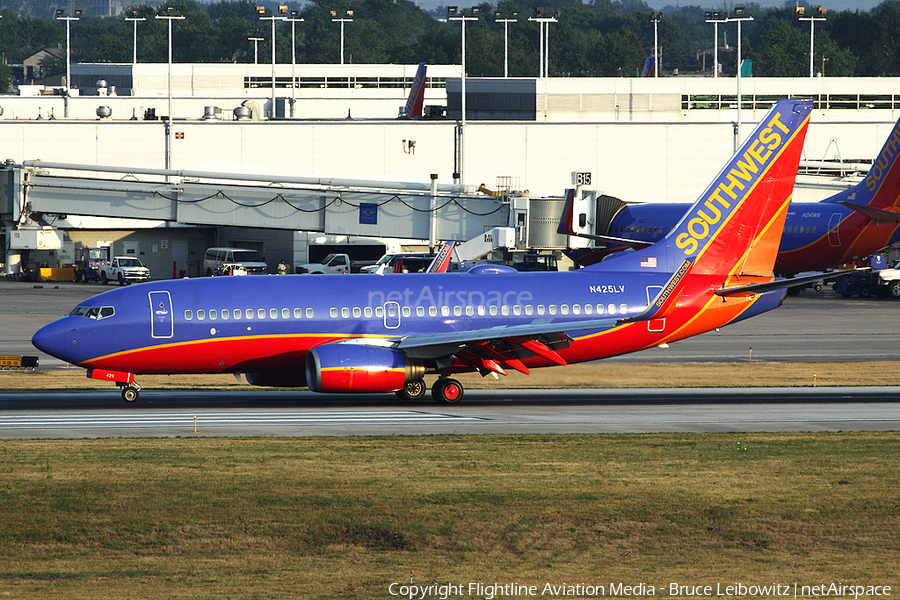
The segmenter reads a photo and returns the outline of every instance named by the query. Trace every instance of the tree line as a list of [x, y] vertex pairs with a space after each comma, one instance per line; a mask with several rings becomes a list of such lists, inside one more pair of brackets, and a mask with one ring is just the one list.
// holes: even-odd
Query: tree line
[[[549, 25], [549, 76], [637, 76], [654, 47], [654, 24], [650, 20], [651, 8], [642, 0], [498, 0], [497, 5], [481, 4], [477, 21], [466, 21], [467, 71], [471, 77], [503, 76], [504, 28], [497, 15], [518, 20], [508, 28], [509, 74], [514, 77], [535, 77], [539, 70], [539, 26], [528, 20], [538, 8], [558, 21]], [[300, 11], [295, 40], [297, 63], [339, 63], [340, 27], [332, 21], [332, 9], [343, 15], [352, 10], [353, 23], [345, 23], [345, 63], [458, 64], [460, 60], [460, 22], [447, 21], [445, 7], [429, 14], [408, 0], [315, 0]], [[900, 0], [887, 0], [870, 11], [852, 10], [828, 13], [825, 21], [815, 22], [814, 70], [828, 76], [900, 76]], [[173, 0], [174, 13], [187, 17], [173, 23], [173, 57], [179, 63], [246, 63], [254, 61], [252, 36], [265, 39], [259, 46], [260, 63], [271, 57], [271, 23], [258, 19], [257, 4], [248, 0], [225, 0], [209, 5], [190, 0]], [[753, 60], [753, 76], [809, 76], [809, 22], [799, 22], [792, 3], [788, 8], [766, 8], [747, 3], [744, 14], [754, 19], [742, 23], [741, 56]], [[696, 6], [667, 7], [657, 24], [661, 75], [712, 72], [713, 25], [706, 22], [705, 9]], [[0, 21], [0, 48], [7, 64], [19, 63], [43, 47], [65, 49], [65, 23], [38, 13], [51, 10], [50, 0], [23, 0], [21, 4], [8, 3]], [[132, 62], [133, 24], [123, 16], [102, 18], [88, 16], [90, 5], [85, 5], [80, 20], [71, 23], [72, 62]], [[167, 22], [156, 19], [157, 9], [134, 5], [125, 15], [147, 18], [138, 23], [137, 62], [166, 62], [168, 54]], [[736, 72], [736, 24], [719, 24], [719, 61], [725, 76]], [[291, 62], [291, 24], [278, 22], [276, 34], [276, 62]], [[51, 59], [44, 65], [50, 72], [64, 70], [65, 59]], [[269, 15], [278, 5], [266, 4]]]

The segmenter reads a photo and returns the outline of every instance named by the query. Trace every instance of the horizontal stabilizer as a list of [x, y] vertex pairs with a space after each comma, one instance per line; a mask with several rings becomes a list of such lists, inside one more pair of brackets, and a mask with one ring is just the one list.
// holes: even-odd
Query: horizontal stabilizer
[[724, 288], [714, 291], [718, 295], [724, 297], [738, 295], [744, 295], [750, 293], [761, 293], [798, 286], [821, 281], [827, 278], [837, 277], [846, 274], [863, 272], [870, 270], [867, 268], [853, 269], [823, 273], [799, 278], [781, 279], [766, 283], [755, 284], [731, 288]]
[[877, 208], [857, 204], [845, 201], [842, 201], [838, 203], [843, 205], [868, 217], [876, 222], [889, 223], [900, 223], [900, 212], [895, 212]]

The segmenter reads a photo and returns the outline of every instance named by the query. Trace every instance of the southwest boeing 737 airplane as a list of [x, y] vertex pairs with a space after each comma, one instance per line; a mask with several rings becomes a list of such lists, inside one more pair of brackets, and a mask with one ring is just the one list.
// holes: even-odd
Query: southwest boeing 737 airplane
[[420, 399], [426, 391], [425, 376], [438, 376], [431, 390], [436, 401], [450, 403], [461, 400], [464, 388], [451, 375], [462, 372], [505, 374], [509, 368], [527, 374], [531, 369], [600, 359], [670, 343], [776, 308], [784, 297], [785, 282], [773, 280], [773, 268], [811, 112], [809, 100], [779, 100], [733, 158], [664, 240], [643, 249], [577, 271], [519, 273], [492, 266], [470, 272], [376, 276], [303, 275], [205, 278], [150, 282], [109, 291], [85, 300], [64, 317], [38, 330], [32, 343], [42, 351], [87, 369], [88, 377], [118, 383], [127, 402], [139, 397], [134, 374], [241, 373], [254, 385], [309, 387], [312, 391], [332, 393], [395, 393], [406, 399]]
[[[898, 121], [863, 181], [848, 189], [819, 202], [791, 202], [774, 270], [777, 275], [788, 276], [807, 271], [821, 271], [869, 256], [900, 240], [900, 121]], [[614, 252], [629, 248], [638, 248], [656, 242], [668, 233], [688, 210], [689, 205], [673, 203], [622, 204], [604, 231], [578, 232], [575, 226], [575, 221], [586, 221], [586, 215], [574, 215], [572, 198], [570, 193], [558, 233], [583, 236], [605, 242], [606, 247], [574, 250], [569, 256], [580, 265], [591, 264]]]

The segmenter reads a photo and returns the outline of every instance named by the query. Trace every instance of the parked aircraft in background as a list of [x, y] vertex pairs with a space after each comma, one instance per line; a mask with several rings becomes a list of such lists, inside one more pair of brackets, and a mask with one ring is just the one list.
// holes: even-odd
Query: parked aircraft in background
[[417, 73], [413, 81], [407, 101], [401, 112], [401, 117], [408, 118], [418, 118], [423, 116], [424, 93], [426, 86], [426, 74], [427, 64], [423, 62], [418, 65]]
[[254, 385], [301, 386], [327, 393], [396, 393], [406, 399], [419, 399], [426, 391], [425, 376], [438, 376], [431, 390], [437, 402], [458, 402], [464, 388], [451, 374], [476, 371], [486, 375], [601, 359], [681, 340], [778, 307], [784, 296], [785, 281], [774, 281], [772, 271], [811, 112], [811, 101], [785, 100], [777, 102], [736, 154], [666, 238], [653, 245], [580, 270], [568, 272], [498, 272], [440, 273], [398, 277], [339, 277], [323, 275], [185, 279], [153, 282], [116, 289], [85, 300], [66, 316], [37, 331], [32, 344], [49, 354], [87, 369], [88, 377], [118, 383], [127, 402], [139, 397], [135, 374], [163, 373], [242, 373]]
[[[786, 276], [808, 271], [822, 271], [871, 255], [900, 240], [900, 121], [898, 121], [866, 176], [859, 184], [819, 202], [794, 202], [790, 205], [775, 267], [775, 274]], [[599, 207], [591, 217], [595, 231], [586, 231], [578, 223], [588, 223], [587, 215], [572, 208], [574, 197], [569, 197], [558, 232], [588, 237], [602, 243], [603, 247], [575, 249], [568, 255], [579, 265], [591, 264], [614, 252], [629, 248], [641, 248], [662, 239], [681, 219], [691, 205], [670, 203], [642, 203], [628, 204], [607, 196], [603, 207]], [[602, 219], [599, 215], [604, 211], [615, 212], [611, 218]]]

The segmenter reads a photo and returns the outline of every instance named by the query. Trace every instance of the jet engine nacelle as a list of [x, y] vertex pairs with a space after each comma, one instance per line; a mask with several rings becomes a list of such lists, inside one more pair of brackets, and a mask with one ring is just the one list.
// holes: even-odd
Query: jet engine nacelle
[[306, 359], [306, 373], [307, 385], [311, 391], [329, 393], [364, 392], [391, 392], [403, 389], [406, 382], [422, 378], [426, 372], [423, 362], [408, 359], [403, 352], [394, 349], [353, 344], [326, 344], [309, 350]]

